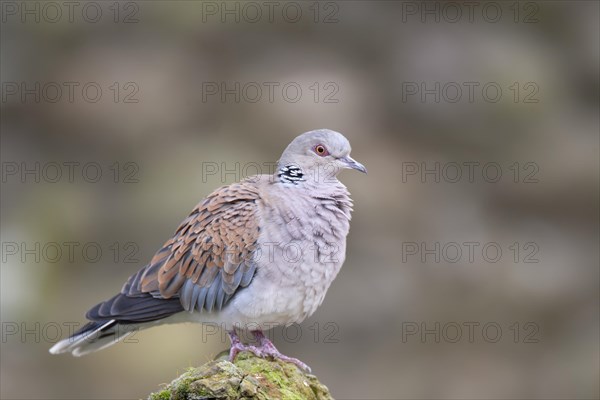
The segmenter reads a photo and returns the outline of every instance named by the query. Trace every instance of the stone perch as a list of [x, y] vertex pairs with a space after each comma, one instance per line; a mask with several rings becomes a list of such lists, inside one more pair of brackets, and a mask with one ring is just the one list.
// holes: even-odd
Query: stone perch
[[274, 399], [283, 400], [333, 400], [327, 387], [318, 381], [316, 376], [306, 373], [293, 364], [277, 360], [271, 360], [259, 358], [248, 352], [241, 352], [233, 363], [227, 361], [227, 354], [196, 368], [192, 368], [174, 380], [163, 389], [150, 395], [148, 400], [185, 400], [216, 399], [231, 400], [235, 399], [260, 400]]

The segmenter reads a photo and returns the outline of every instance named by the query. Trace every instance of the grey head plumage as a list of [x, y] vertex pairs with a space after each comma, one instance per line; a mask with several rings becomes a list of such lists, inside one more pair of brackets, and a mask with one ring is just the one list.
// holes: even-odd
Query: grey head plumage
[[349, 141], [340, 133], [329, 129], [318, 129], [301, 134], [290, 143], [284, 151], [278, 163], [278, 172], [284, 179], [289, 178], [292, 182], [299, 180], [298, 176], [310, 177], [310, 181], [321, 182], [334, 178], [343, 169], [353, 169], [366, 173], [366, 168], [350, 156], [351, 148]]

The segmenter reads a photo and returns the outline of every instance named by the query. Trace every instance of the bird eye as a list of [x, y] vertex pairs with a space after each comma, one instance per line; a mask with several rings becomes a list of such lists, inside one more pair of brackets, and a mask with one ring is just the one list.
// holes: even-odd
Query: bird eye
[[321, 144], [319, 144], [314, 147], [314, 150], [317, 155], [318, 155], [323, 157], [329, 155], [329, 153], [326, 148]]

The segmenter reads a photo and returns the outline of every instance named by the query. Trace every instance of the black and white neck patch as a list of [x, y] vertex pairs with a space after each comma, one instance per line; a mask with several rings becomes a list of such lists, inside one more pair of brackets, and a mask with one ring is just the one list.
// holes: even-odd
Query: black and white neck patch
[[278, 173], [278, 177], [282, 183], [289, 183], [296, 184], [299, 182], [304, 181], [304, 174], [300, 168], [294, 165], [286, 165], [279, 169]]

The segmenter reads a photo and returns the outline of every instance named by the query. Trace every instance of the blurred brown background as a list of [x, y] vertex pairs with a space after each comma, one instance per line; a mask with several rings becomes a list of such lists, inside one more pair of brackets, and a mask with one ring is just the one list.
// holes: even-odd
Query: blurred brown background
[[275, 162], [290, 140], [303, 131], [324, 127], [343, 132], [353, 144], [353, 156], [369, 168], [368, 176], [347, 172], [341, 175], [356, 203], [345, 264], [317, 313], [298, 327], [272, 333], [281, 351], [306, 361], [337, 398], [549, 398], [590, 399], [599, 397], [599, 265], [598, 246], [599, 118], [599, 8], [597, 2], [464, 3], [371, 1], [325, 2], [76, 2], [72, 3], [3, 1], [1, 26], [2, 136], [1, 397], [9, 399], [140, 399], [190, 366], [201, 364], [229, 345], [217, 334], [207, 335], [200, 326], [169, 326], [138, 333], [133, 340], [83, 358], [49, 355], [48, 348], [74, 324], [82, 324], [86, 309], [117, 292], [126, 278], [146, 262], [197, 202], [215, 188], [257, 171], [255, 166]]

